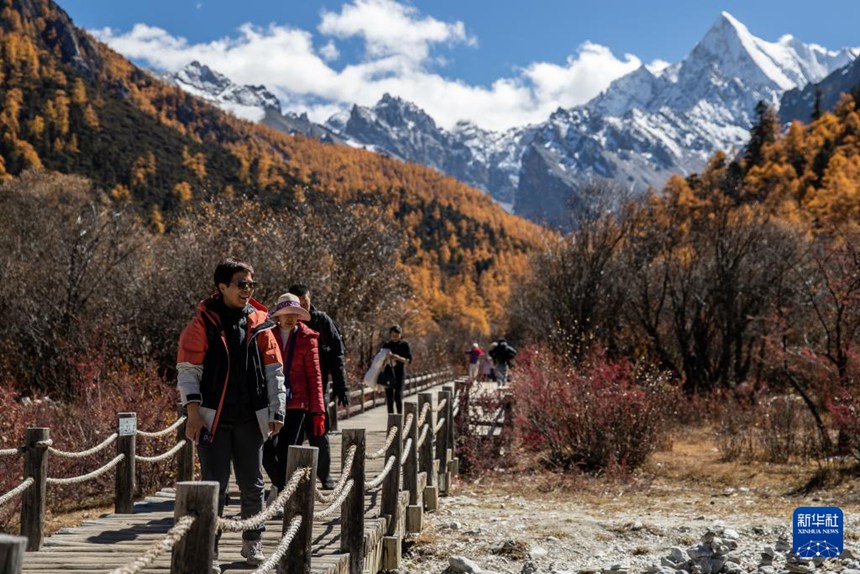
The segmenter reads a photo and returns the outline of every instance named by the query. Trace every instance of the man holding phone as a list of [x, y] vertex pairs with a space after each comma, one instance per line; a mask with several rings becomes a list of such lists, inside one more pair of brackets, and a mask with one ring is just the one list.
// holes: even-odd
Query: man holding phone
[[[214, 273], [215, 293], [198, 304], [197, 314], [180, 335], [177, 363], [177, 383], [183, 404], [187, 409], [186, 437], [197, 443], [202, 479], [219, 482], [219, 517], [223, 512], [232, 462], [240, 492], [241, 516], [246, 518], [263, 511], [264, 484], [261, 466], [263, 441], [269, 436], [277, 434], [283, 424], [285, 403], [287, 399], [280, 351], [273, 332], [275, 325], [267, 316], [266, 308], [250, 296], [256, 286], [250, 264], [228, 258], [217, 266]], [[261, 539], [263, 527], [243, 532], [242, 555], [250, 565], [259, 565], [264, 561]], [[216, 538], [215, 556], [217, 560], [218, 542]], [[219, 571], [215, 563], [212, 572]]]

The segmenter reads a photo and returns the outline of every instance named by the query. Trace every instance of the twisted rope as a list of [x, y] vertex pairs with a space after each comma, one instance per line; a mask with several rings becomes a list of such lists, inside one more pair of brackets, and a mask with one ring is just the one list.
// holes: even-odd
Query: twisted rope
[[435, 409], [435, 412], [441, 412], [447, 405], [447, 400], [448, 402], [447, 396], [446, 398], [439, 402]]
[[429, 430], [429, 424], [425, 424], [423, 427], [417, 443], [417, 448], [419, 448], [420, 449], [423, 445], [428, 434]]
[[347, 482], [345, 487], [338, 498], [328, 507], [320, 512], [315, 512], [313, 516], [314, 519], [322, 519], [328, 517], [341, 508], [342, 504], [350, 493], [354, 485], [354, 480], [350, 478]]
[[115, 433], [108, 437], [101, 443], [87, 450], [76, 452], [63, 451], [48, 445], [48, 451], [52, 454], [63, 458], [72, 459], [83, 458], [99, 452], [108, 446], [116, 440], [119, 434]]
[[434, 428], [434, 434], [438, 434], [442, 428], [445, 422], [445, 418], [443, 416], [437, 423]]
[[452, 413], [454, 417], [458, 416], [460, 409], [460, 405], [458, 401], [456, 405], [454, 408]]
[[253, 572], [253, 574], [266, 574], [274, 570], [283, 557], [301, 525], [302, 519], [302, 515], [295, 515], [290, 522], [289, 528], [282, 538], [277, 547], [270, 557]]
[[395, 439], [398, 430], [396, 426], [391, 426], [389, 431], [385, 444], [378, 450], [371, 454], [367, 454], [365, 458], [368, 460], [373, 460], [377, 459], [382, 458]]
[[272, 519], [279, 510], [283, 508], [286, 502], [295, 492], [300, 482], [310, 478], [310, 467], [303, 467], [295, 470], [288, 483], [272, 504], [259, 513], [255, 515], [242, 520], [237, 520], [218, 518], [218, 528], [224, 531], [235, 532], [240, 532], [249, 530], [260, 527], [268, 520]]
[[176, 421], [168, 427], [159, 431], [150, 432], [139, 430], [137, 430], [137, 435], [144, 437], [150, 437], [154, 438], [166, 436], [167, 435], [179, 428], [179, 426], [187, 420], [187, 416], [182, 416]]
[[34, 448], [35, 447], [40, 447], [47, 448], [52, 446], [53, 444], [53, 440], [51, 439], [46, 439], [48, 440], [37, 441], [33, 443]]
[[2, 496], [0, 496], [0, 506], [3, 506], [7, 502], [17, 495], [22, 493], [27, 490], [28, 487], [34, 483], [33, 477], [29, 477], [16, 487]]
[[422, 427], [426, 421], [427, 416], [431, 409], [431, 403], [427, 401], [422, 409], [417, 424], [418, 427]]
[[195, 516], [187, 515], [180, 518], [172, 528], [165, 534], [164, 538], [155, 542], [148, 548], [144, 554], [138, 557], [131, 563], [117, 568], [111, 571], [110, 574], [135, 574], [152, 563], [157, 558], [163, 554], [170, 551], [176, 543], [180, 541], [187, 533], [196, 519]]
[[184, 439], [180, 441], [169, 450], [162, 454], [150, 457], [144, 456], [135, 455], [135, 461], [152, 462], [159, 462], [167, 459], [173, 456], [187, 444], [187, 441]]
[[366, 490], [372, 489], [377, 487], [381, 485], [384, 480], [394, 466], [397, 457], [395, 455], [391, 455], [388, 459], [386, 464], [382, 472], [374, 479], [366, 484]]
[[119, 454], [112, 460], [102, 467], [87, 474], [78, 477], [62, 478], [46, 478], [46, 484], [65, 485], [74, 484], [84, 482], [98, 477], [117, 465], [121, 461], [125, 458], [125, 454]]
[[406, 462], [410, 452], [413, 445], [413, 441], [411, 437], [410, 437], [403, 448], [401, 459], [401, 466], [403, 466]]
[[16, 447], [18, 448], [0, 450], [0, 456], [7, 456], [19, 454], [24, 452], [25, 451], [25, 447]]
[[[411, 428], [411, 426], [414, 416], [413, 418], [413, 413], [410, 412], [406, 417], [404, 421], [403, 428], [406, 431]], [[405, 440], [406, 436], [404, 435], [403, 439]]]
[[357, 448], [355, 445], [351, 445], [347, 452], [347, 458], [344, 463], [339, 481], [330, 494], [324, 494], [318, 490], [315, 489], [315, 496], [316, 500], [325, 504], [329, 504], [338, 497], [345, 486], [350, 476], [355, 455]]

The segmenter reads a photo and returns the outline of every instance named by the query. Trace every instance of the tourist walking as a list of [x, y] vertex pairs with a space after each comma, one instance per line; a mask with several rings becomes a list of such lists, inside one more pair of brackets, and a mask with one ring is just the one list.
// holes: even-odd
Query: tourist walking
[[[332, 382], [331, 395], [342, 406], [349, 406], [345, 366], [345, 347], [342, 334], [338, 324], [326, 313], [313, 306], [309, 287], [303, 284], [295, 284], [289, 287], [288, 292], [298, 297], [300, 304], [310, 314], [306, 324], [319, 334], [318, 344], [323, 393], [326, 406], [328, 405], [328, 382], [330, 377]], [[318, 436], [308, 432], [309, 445], [319, 448], [317, 474], [323, 489], [333, 489], [335, 485], [331, 475], [331, 459], [329, 438], [330, 424], [328, 408], [325, 408], [325, 433]]]
[[498, 386], [503, 386], [507, 383], [508, 371], [511, 364], [517, 353], [516, 349], [507, 343], [504, 338], [500, 338], [497, 342], [495, 346], [489, 353], [494, 362], [496, 381]]
[[[217, 266], [214, 273], [215, 293], [197, 305], [197, 314], [180, 334], [177, 359], [177, 384], [182, 403], [187, 408], [186, 437], [196, 443], [202, 480], [219, 482], [218, 515], [223, 514], [231, 466], [234, 470], [240, 494], [240, 515], [245, 519], [263, 510], [264, 483], [261, 468], [261, 449], [266, 437], [278, 434], [284, 421], [285, 391], [281, 357], [274, 332], [275, 324], [267, 318], [267, 309], [251, 297], [256, 285], [253, 268], [247, 263], [227, 258]], [[258, 565], [264, 561], [261, 538], [264, 528], [260, 526], [244, 531], [241, 554], [250, 565]], [[216, 537], [214, 572], [218, 572], [218, 537]]]
[[384, 369], [383, 375], [392, 383], [385, 388], [387, 409], [389, 413], [403, 414], [402, 394], [405, 378], [405, 365], [411, 362], [413, 357], [408, 342], [402, 339], [402, 328], [396, 324], [389, 328], [389, 339], [381, 348], [389, 350], [388, 361]]

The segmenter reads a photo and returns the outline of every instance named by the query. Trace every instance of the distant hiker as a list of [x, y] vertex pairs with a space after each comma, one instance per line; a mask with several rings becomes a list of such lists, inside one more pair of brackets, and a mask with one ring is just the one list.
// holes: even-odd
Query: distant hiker
[[[342, 334], [337, 322], [324, 312], [314, 307], [311, 302], [311, 291], [305, 284], [295, 284], [289, 287], [288, 292], [298, 297], [300, 304], [311, 315], [307, 325], [319, 334], [319, 356], [325, 405], [328, 406], [328, 380], [331, 375], [332, 385], [331, 394], [341, 406], [349, 406], [345, 367], [345, 347]], [[309, 433], [308, 439], [309, 445], [319, 448], [317, 474], [322, 484], [323, 489], [334, 489], [335, 483], [331, 476], [331, 458], [328, 434], [330, 427], [328, 409], [325, 408], [325, 434], [319, 436]]]
[[507, 343], [504, 338], [500, 338], [497, 342], [496, 346], [489, 352], [494, 361], [496, 379], [498, 386], [505, 386], [507, 379], [508, 369], [517, 353], [516, 349]]
[[413, 360], [409, 344], [402, 337], [402, 328], [396, 324], [389, 328], [389, 339], [381, 348], [389, 349], [388, 362], [384, 369], [384, 375], [394, 382], [385, 389], [388, 413], [403, 413], [402, 394], [405, 378], [405, 365]]
[[278, 493], [284, 489], [286, 481], [286, 469], [289, 446], [302, 444], [306, 431], [309, 436], [319, 437], [325, 434], [325, 408], [318, 350], [318, 333], [302, 322], [311, 319], [309, 314], [301, 305], [297, 296], [289, 293], [280, 295], [270, 317], [279, 324], [274, 334], [283, 359], [285, 383], [292, 393], [286, 404], [284, 426], [279, 435], [266, 442], [263, 452], [263, 465], [272, 482], [273, 487], [268, 500], [269, 504], [274, 501]]
[[[283, 424], [286, 393], [280, 352], [274, 332], [275, 324], [267, 318], [267, 309], [252, 298], [251, 294], [256, 285], [250, 264], [227, 258], [217, 266], [214, 273], [215, 293], [197, 305], [197, 314], [180, 334], [177, 361], [177, 384], [183, 405], [187, 408], [186, 438], [197, 443], [202, 480], [219, 482], [218, 515], [223, 514], [232, 463], [240, 493], [241, 517], [248, 518], [263, 510], [264, 485], [261, 467], [261, 449], [266, 437], [278, 434]], [[241, 554], [250, 565], [259, 565], [264, 561], [261, 539], [262, 526], [243, 531]], [[212, 572], [218, 572], [218, 535], [215, 542], [215, 561]]]
[[488, 352], [482, 355], [480, 359], [480, 381], [488, 381], [495, 380], [495, 376], [493, 366], [493, 360], [489, 355], [489, 351], [494, 348], [495, 342], [489, 348]]
[[478, 380], [480, 362], [484, 352], [480, 347], [478, 343], [474, 342], [471, 348], [465, 352], [468, 362], [468, 376], [470, 380], [474, 381]]

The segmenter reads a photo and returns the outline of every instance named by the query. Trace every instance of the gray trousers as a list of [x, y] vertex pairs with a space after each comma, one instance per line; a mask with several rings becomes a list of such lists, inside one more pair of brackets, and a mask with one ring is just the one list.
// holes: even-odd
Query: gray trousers
[[[241, 518], [247, 518], [262, 511], [264, 504], [264, 482], [261, 468], [263, 439], [256, 419], [244, 423], [234, 424], [221, 424], [217, 427], [214, 441], [210, 443], [200, 443], [197, 448], [201, 466], [202, 481], [218, 481], [219, 487], [218, 515], [222, 517], [225, 504], [229, 478], [231, 460], [240, 492]], [[242, 536], [244, 540], [260, 540], [264, 527], [253, 530], [244, 531]]]
[[497, 385], [500, 386], [504, 386], [507, 381], [508, 367], [507, 363], [503, 362], [495, 362], [495, 370]]

